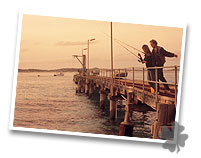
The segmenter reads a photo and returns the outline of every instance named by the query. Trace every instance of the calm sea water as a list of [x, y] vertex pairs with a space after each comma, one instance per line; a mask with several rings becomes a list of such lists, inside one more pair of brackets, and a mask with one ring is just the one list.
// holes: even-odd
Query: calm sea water
[[[106, 110], [102, 111], [99, 107], [99, 96], [95, 95], [92, 99], [88, 99], [88, 97], [84, 94], [80, 94], [76, 95], [75, 91], [77, 87], [73, 81], [73, 77], [74, 73], [70, 72], [64, 73], [64, 76], [54, 76], [53, 77], [54, 73], [45, 72], [41, 73], [24, 73], [20, 72], [22, 73], [18, 73], [18, 80], [16, 94], [16, 100], [14, 122], [14, 126], [19, 127], [33, 128], [42, 129], [57, 130], [79, 132], [93, 133], [97, 134], [118, 135], [119, 131], [119, 126], [120, 122], [124, 120], [124, 109], [119, 109], [118, 114], [118, 118], [117, 122], [109, 122], [109, 104], [106, 105]], [[137, 137], [151, 137], [150, 132], [150, 126], [155, 120], [155, 112], [149, 111], [145, 113], [133, 111], [132, 123], [134, 124], [134, 128], [133, 135]]]

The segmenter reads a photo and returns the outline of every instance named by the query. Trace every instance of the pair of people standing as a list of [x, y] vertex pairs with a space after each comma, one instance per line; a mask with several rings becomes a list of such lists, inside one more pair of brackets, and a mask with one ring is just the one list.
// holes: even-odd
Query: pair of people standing
[[[173, 53], [171, 53], [165, 50], [164, 48], [157, 45], [157, 41], [155, 40], [151, 40], [150, 43], [151, 47], [153, 48], [152, 53], [150, 50], [148, 46], [149, 45], [143, 45], [142, 48], [145, 54], [145, 57], [143, 61], [146, 65], [147, 68], [152, 67], [163, 67], [165, 63], [165, 57], [177, 57], [177, 55]], [[158, 68], [157, 71], [157, 81], [167, 82], [164, 76], [163, 72], [163, 68]], [[148, 69], [148, 80], [153, 81], [155, 81], [155, 69]], [[150, 86], [155, 90], [156, 90], [155, 86], [156, 84], [152, 82], [149, 82]], [[164, 84], [165, 90], [166, 91], [170, 91], [168, 84]], [[157, 92], [159, 88], [159, 83], [157, 87], [158, 87]]]

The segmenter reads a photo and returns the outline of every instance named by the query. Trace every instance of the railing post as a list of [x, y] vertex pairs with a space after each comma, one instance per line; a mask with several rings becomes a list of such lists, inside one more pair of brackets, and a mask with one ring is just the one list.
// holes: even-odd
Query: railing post
[[101, 68], [101, 80], [103, 80], [103, 70]]
[[100, 81], [102, 81], [102, 69], [100, 69]]
[[116, 84], [115, 81], [115, 75], [116, 69], [114, 69], [113, 72], [114, 76], [113, 81], [114, 79], [113, 83], [114, 81], [114, 86]]
[[107, 76], [107, 69], [105, 69], [105, 79]]
[[134, 82], [134, 66], [133, 69], [133, 93], [134, 91], [134, 85], [135, 87]]
[[105, 70], [106, 72], [105, 77], [106, 79], [106, 83], [107, 81], [107, 69]]
[[126, 81], [127, 83], [126, 78], [126, 68], [125, 71], [125, 91], [126, 89], [126, 85], [127, 87]]
[[143, 104], [144, 102], [144, 96], [145, 98], [144, 89], [144, 66], [143, 69]]
[[157, 84], [158, 80], [158, 70], [156, 66], [155, 68], [155, 101], [156, 107], [157, 109], [158, 95], [158, 89], [159, 91], [158, 82]]
[[100, 69], [100, 78], [102, 74], [102, 69]]
[[118, 73], [119, 77], [119, 89], [120, 87], [120, 68], [119, 71], [119, 75]]
[[108, 75], [109, 77], [108, 73], [108, 70], [106, 68], [106, 85], [108, 81]]
[[103, 78], [104, 76], [104, 80], [106, 83], [106, 79], [105, 74], [106, 70], [104, 68]]
[[177, 66], [175, 64], [175, 107], [177, 103]]
[[112, 83], [114, 88], [114, 68], [111, 73], [112, 73], [113, 77], [112, 78]]
[[106, 79], [107, 81], [108, 74], [108, 70], [106, 68]]
[[106, 85], [107, 83], [107, 69], [105, 70], [106, 72]]
[[103, 70], [104, 72], [103, 68], [101, 72], [102, 81], [104, 81]]

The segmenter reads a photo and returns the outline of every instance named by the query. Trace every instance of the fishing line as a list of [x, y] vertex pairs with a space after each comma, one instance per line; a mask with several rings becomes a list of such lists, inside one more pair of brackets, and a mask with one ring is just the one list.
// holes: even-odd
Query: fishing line
[[127, 48], [119, 42], [117, 41], [116, 40], [117, 43], [129, 52], [133, 55], [139, 59], [141, 58], [139, 57]]
[[[126, 43], [115, 38], [113, 38], [115, 42], [117, 43], [125, 49], [130, 52], [133, 55], [139, 59], [142, 59], [136, 55], [137, 55], [124, 46], [124, 45], [120, 44], [122, 43], [136, 50], [136, 51], [138, 51], [144, 54], [145, 53], [139, 50], [136, 48], [127, 44]], [[101, 31], [103, 34], [106, 35], [108, 38], [111, 38], [112, 37], [105, 33]], [[121, 42], [121, 43], [120, 43]]]
[[[142, 58], [140, 54], [138, 52], [138, 56], [130, 50], [124, 46], [125, 45], [134, 49], [136, 51], [138, 51], [144, 54], [145, 54], [145, 53], [134, 47], [116, 38], [114, 38], [112, 39], [122, 47], [128, 51], [130, 53], [136, 57], [137, 57], [139, 62], [142, 62]], [[97, 28], [102, 34], [103, 34], [109, 38], [111, 38], [111, 36], [102, 31], [99, 27], [98, 25]], [[124, 45], [122, 45], [123, 43]]]
[[115, 38], [114, 40], [116, 40], [128, 46], [129, 47], [133, 48], [133, 49], [142, 53], [145, 54], [144, 52], [126, 43], [120, 40]]

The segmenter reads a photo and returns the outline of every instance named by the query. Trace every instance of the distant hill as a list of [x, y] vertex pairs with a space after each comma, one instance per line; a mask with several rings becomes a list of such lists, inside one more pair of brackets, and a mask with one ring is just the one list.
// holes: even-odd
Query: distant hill
[[77, 68], [62, 68], [60, 69], [54, 69], [50, 70], [36, 69], [18, 69], [18, 72], [76, 72], [81, 69]]

